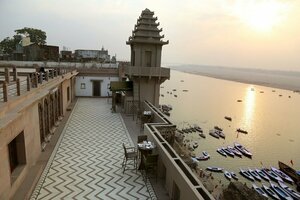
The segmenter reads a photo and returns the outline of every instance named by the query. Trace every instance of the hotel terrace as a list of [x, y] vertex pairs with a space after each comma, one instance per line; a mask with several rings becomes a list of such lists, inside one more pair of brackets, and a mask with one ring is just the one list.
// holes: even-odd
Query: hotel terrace
[[[59, 62], [49, 66], [38, 62], [34, 63], [22, 62], [12, 65], [8, 63], [1, 63], [0, 74], [0, 199], [144, 199], [179, 199], [184, 200], [209, 199], [213, 198], [189, 167], [173, 149], [176, 127], [158, 108], [159, 104], [160, 84], [170, 78], [170, 69], [161, 67], [161, 56], [162, 46], [168, 44], [168, 41], [162, 41], [161, 29], [153, 12], [145, 8], [139, 17], [130, 37], [126, 43], [131, 47], [131, 63], [119, 63], [112, 66], [108, 64], [95, 68], [73, 66], [62, 66]], [[138, 137], [153, 143], [151, 150], [146, 153], [137, 147]], [[137, 154], [129, 154], [135, 157], [125, 156], [124, 148], [135, 147]], [[151, 155], [155, 155], [157, 159], [149, 172], [147, 161]], [[132, 163], [129, 159], [137, 157], [137, 164]], [[125, 165], [124, 158], [129, 160]]]

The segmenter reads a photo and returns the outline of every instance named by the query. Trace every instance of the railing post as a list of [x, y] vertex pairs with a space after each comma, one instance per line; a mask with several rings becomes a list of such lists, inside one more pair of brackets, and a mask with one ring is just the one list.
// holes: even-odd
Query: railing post
[[8, 100], [8, 90], [7, 83], [5, 80], [3, 83], [3, 98], [4, 102], [7, 102]]
[[13, 68], [13, 81], [16, 81], [17, 79], [17, 70], [15, 66]]
[[10, 81], [10, 76], [9, 69], [7, 68], [5, 68], [5, 80], [7, 83], [8, 85]]
[[43, 74], [41, 73], [39, 73], [39, 83], [42, 84], [43, 80]]
[[31, 85], [31, 80], [30, 75], [27, 75], [27, 91], [30, 91]]
[[20, 86], [20, 80], [18, 77], [16, 80], [17, 96], [20, 96], [21, 95]]
[[34, 82], [36, 89], [38, 86], [38, 75], [36, 71], [34, 74]]
[[49, 71], [46, 71], [45, 80], [48, 81], [49, 79]]

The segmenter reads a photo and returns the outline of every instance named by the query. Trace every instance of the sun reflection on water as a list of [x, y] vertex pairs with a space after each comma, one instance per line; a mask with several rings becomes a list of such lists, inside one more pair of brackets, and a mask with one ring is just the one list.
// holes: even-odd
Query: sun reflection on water
[[249, 129], [251, 129], [251, 127], [253, 120], [253, 116], [255, 108], [256, 94], [252, 85], [250, 85], [247, 89], [245, 99], [244, 119], [244, 125]]

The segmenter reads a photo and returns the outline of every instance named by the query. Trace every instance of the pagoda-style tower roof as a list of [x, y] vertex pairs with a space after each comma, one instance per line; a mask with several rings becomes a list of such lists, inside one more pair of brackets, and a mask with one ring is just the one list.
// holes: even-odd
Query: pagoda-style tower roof
[[127, 44], [142, 43], [146, 43], [164, 45], [169, 43], [169, 41], [165, 41], [161, 40], [164, 36], [165, 35], [160, 35], [161, 30], [162, 32], [162, 27], [160, 30], [158, 27], [160, 22], [156, 23], [157, 17], [154, 17], [154, 12], [150, 11], [147, 7], [146, 9], [142, 11], [141, 16], [137, 19], [137, 23], [134, 27], [134, 29], [132, 32], [132, 37], [131, 35], [126, 43]]

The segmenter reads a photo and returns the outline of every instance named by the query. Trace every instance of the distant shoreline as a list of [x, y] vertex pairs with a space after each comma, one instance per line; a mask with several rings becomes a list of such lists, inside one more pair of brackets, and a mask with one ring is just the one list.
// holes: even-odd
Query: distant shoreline
[[198, 75], [205, 76], [213, 78], [220, 79], [249, 84], [259, 85], [267, 87], [289, 90], [300, 93], [300, 72], [287, 72], [260, 70], [252, 69], [230, 68], [223, 67], [197, 66], [178, 66], [174, 67], [171, 67], [171, 69], [187, 73]]

